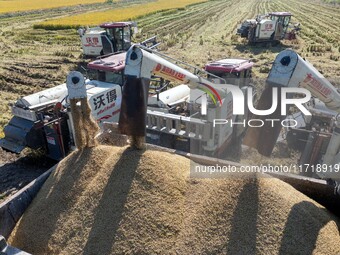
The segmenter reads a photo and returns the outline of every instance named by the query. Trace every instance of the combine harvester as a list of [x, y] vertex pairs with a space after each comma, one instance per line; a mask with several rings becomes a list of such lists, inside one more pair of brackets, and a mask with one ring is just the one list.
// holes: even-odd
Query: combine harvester
[[[161, 146], [188, 152], [190, 151], [190, 144], [198, 149], [194, 153], [224, 158], [229, 143], [244, 134], [245, 128], [239, 127], [221, 126], [213, 129], [210, 119], [215, 118], [222, 119], [232, 114], [232, 97], [230, 93], [226, 93], [226, 84], [228, 79], [245, 93], [250, 85], [243, 83], [250, 80], [253, 63], [247, 60], [237, 59], [230, 59], [207, 64], [206, 69], [209, 73], [187, 65], [194, 73], [201, 72], [206, 76], [222, 82], [217, 88], [220, 92], [220, 98], [223, 103], [223, 107], [216, 103], [215, 107], [205, 115], [201, 115], [201, 98], [207, 93], [200, 90], [190, 90], [188, 86], [183, 84], [173, 88], [167, 89], [170, 85], [163, 79], [169, 79], [178, 83], [183, 83], [182, 77], [178, 76], [172, 76], [161, 71], [152, 76], [152, 85], [154, 93], [148, 100], [147, 123], [147, 141]], [[5, 138], [0, 140], [0, 146], [4, 149], [18, 154], [26, 147], [34, 149], [45, 149], [47, 156], [58, 161], [66, 156], [74, 144], [74, 131], [70, 109], [68, 93], [66, 83], [25, 97], [16, 102], [12, 108], [13, 118], [4, 129]], [[118, 122], [122, 98], [122, 91], [126, 53], [120, 53], [88, 63], [89, 73], [94, 79], [86, 79], [87, 94], [93, 117], [101, 127], [104, 122]], [[219, 143], [214, 144], [215, 138]], [[204, 78], [194, 75], [198, 79]]]
[[289, 12], [272, 12], [265, 15], [259, 15], [254, 19], [245, 20], [237, 30], [237, 34], [243, 38], [247, 38], [249, 44], [270, 43], [274, 45], [278, 44], [281, 40], [286, 39], [291, 40], [296, 39], [296, 35], [300, 29], [300, 24], [293, 25], [293, 29], [289, 30], [291, 26], [290, 23], [291, 18], [293, 15]]
[[[185, 69], [174, 63], [174, 60], [154, 51], [135, 45], [126, 54], [110, 56], [90, 63], [89, 68], [97, 70], [98, 80], [86, 80], [83, 84], [75, 77], [69, 77], [67, 85], [85, 88], [94, 118], [100, 122], [105, 121], [118, 122], [121, 133], [131, 136], [132, 146], [142, 149], [144, 141], [179, 150], [190, 151], [189, 155], [181, 152], [197, 162], [204, 160], [206, 164], [219, 164], [223, 165], [238, 164], [216, 159], [223, 156], [233, 137], [240, 141], [247, 129], [239, 126], [223, 125], [214, 126], [214, 120], [231, 118], [235, 122], [246, 122], [251, 117], [249, 112], [233, 114], [233, 109], [245, 108], [237, 100], [233, 100], [234, 96], [253, 98], [252, 86], [245, 86], [240, 81], [240, 86], [227, 84], [223, 78], [210, 73], [200, 76], [197, 69], [188, 65]], [[8, 149], [15, 148], [14, 144], [22, 143], [21, 147], [27, 146], [28, 137], [33, 133], [32, 129], [26, 129], [21, 123], [30, 123], [29, 127], [39, 124], [47, 123], [40, 131], [43, 140], [47, 139], [47, 145], [55, 145], [62, 152], [61, 145], [69, 144], [73, 139], [75, 131], [71, 119], [72, 113], [68, 109], [68, 94], [66, 83], [49, 92], [55, 92], [52, 101], [44, 101], [37, 105], [32, 104], [32, 98], [46, 100], [45, 94], [35, 94], [18, 101], [13, 111], [21, 114], [14, 117], [5, 130], [6, 138], [0, 141], [1, 146]], [[321, 100], [330, 108], [339, 112], [340, 102], [340, 95], [332, 85], [324, 80], [321, 74], [294, 52], [286, 49], [277, 56], [267, 81], [267, 87], [259, 102], [259, 108], [264, 109], [270, 108], [270, 98], [274, 87], [304, 87]], [[339, 200], [334, 194], [340, 179], [339, 174], [332, 171], [339, 163], [339, 135], [337, 131], [339, 127], [335, 126], [326, 154], [322, 155], [323, 163], [329, 166], [317, 179], [288, 175], [275, 175], [291, 184], [299, 190], [312, 196], [310, 190], [321, 196], [319, 202], [336, 211], [339, 207]], [[270, 127], [266, 126], [262, 128], [250, 128], [246, 134], [245, 143], [258, 149], [261, 154], [270, 155], [278, 136], [281, 126]], [[14, 210], [17, 221], [46, 177], [46, 175], [38, 180], [40, 185], [32, 185], [28, 188], [29, 198], [23, 191], [0, 208], [5, 220]], [[252, 64], [246, 61], [239, 61], [239, 65], [233, 67], [228, 60], [211, 63], [205, 67], [222, 76], [224, 69], [249, 74]], [[149, 97], [149, 88], [155, 76], [183, 84], [161, 93], [162, 84], [153, 96]], [[8, 235], [15, 225], [15, 221], [0, 225], [7, 227], [1, 233]], [[122, 81], [123, 69], [126, 81], [122, 88], [122, 84], [112, 84], [117, 77]], [[310, 76], [319, 82], [319, 87], [309, 80]], [[24, 119], [28, 116], [37, 116], [35, 120]], [[50, 130], [54, 130], [54, 143], [51, 138]], [[64, 132], [61, 136], [60, 129], [56, 127], [64, 127]], [[269, 116], [274, 119], [283, 117]], [[328, 94], [319, 93], [328, 90]], [[193, 72], [186, 70], [193, 68]], [[15, 135], [21, 132], [21, 136]], [[43, 116], [42, 120], [37, 118]]]

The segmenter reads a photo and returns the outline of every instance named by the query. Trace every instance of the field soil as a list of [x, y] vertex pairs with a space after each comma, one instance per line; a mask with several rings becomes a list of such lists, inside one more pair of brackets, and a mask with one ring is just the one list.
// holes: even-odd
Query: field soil
[[[303, 57], [307, 59], [337, 87], [340, 83], [340, 47], [339, 43], [340, 33], [338, 25], [340, 20], [340, 7], [336, 5], [329, 5], [321, 1], [293, 0], [251, 0], [247, 1], [227, 0], [214, 0], [173, 11], [161, 12], [143, 17], [137, 20], [141, 32], [135, 35], [134, 41], [138, 42], [156, 34], [162, 43], [159, 49], [165, 54], [199, 67], [210, 61], [230, 57], [239, 57], [251, 59], [255, 62], [254, 71], [255, 84], [260, 92], [263, 88], [264, 82], [277, 53], [287, 48], [293, 48]], [[85, 67], [89, 60], [83, 58], [79, 37], [75, 29], [55, 30], [34, 29], [33, 25], [50, 18], [61, 17], [87, 12], [94, 8], [98, 10], [111, 8], [107, 5], [83, 5], [49, 10], [20, 13], [0, 16], [0, 76], [0, 137], [4, 136], [2, 129], [12, 117], [9, 104], [21, 97], [65, 82], [67, 73], [72, 70], [78, 70], [84, 72], [81, 67]], [[293, 41], [283, 41], [279, 46], [249, 46], [246, 41], [235, 35], [236, 29], [242, 21], [270, 11], [289, 11], [294, 14], [293, 23], [300, 23], [302, 29], [297, 39]], [[241, 162], [262, 163], [296, 163], [298, 156], [295, 151], [284, 148], [284, 153], [278, 153], [270, 158], [265, 158], [252, 151], [241, 155]], [[15, 171], [10, 174], [2, 173], [7, 169], [2, 166], [0, 170], [1, 180], [1, 186], [7, 187], [4, 183], [10, 180]], [[1, 151], [2, 159], [0, 165], [10, 163], [18, 157]], [[3, 191], [7, 194], [8, 190]]]

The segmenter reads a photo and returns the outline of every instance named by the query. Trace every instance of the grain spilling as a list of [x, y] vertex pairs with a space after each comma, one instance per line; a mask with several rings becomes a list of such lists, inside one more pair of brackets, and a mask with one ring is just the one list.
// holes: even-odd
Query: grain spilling
[[[75, 144], [77, 148], [81, 149], [85, 147], [92, 147], [96, 145], [96, 141], [94, 138], [98, 132], [99, 128], [97, 124], [94, 120], [91, 114], [91, 109], [88, 102], [87, 98], [82, 98], [80, 99], [70, 99], [70, 103], [74, 128], [74, 133]], [[80, 105], [77, 104], [80, 103]]]
[[75, 151], [61, 162], [56, 170], [49, 178], [17, 225], [9, 240], [11, 244], [33, 254], [256, 254], [340, 254], [339, 220], [320, 205], [280, 180], [268, 178], [228, 179], [189, 179], [190, 161], [183, 157], [165, 152], [150, 150], [139, 151], [124, 147], [101, 146]]

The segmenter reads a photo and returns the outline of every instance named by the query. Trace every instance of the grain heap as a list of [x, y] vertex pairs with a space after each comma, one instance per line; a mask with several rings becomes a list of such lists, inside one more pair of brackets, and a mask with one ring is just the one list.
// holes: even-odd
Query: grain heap
[[340, 254], [340, 239], [337, 218], [328, 213], [324, 208], [280, 180], [266, 178], [250, 179], [189, 179], [189, 162], [186, 158], [164, 152], [150, 150], [142, 151], [132, 150], [126, 147], [97, 146], [74, 152], [60, 163], [57, 170], [51, 175], [18, 224], [9, 240], [11, 244], [34, 254], [253, 254], [257, 253], [264, 254]]

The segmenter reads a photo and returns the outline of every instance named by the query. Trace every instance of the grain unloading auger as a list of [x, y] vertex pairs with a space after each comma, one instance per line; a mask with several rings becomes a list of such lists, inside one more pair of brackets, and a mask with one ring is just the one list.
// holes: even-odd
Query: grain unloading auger
[[[131, 136], [133, 145], [137, 147], [141, 147], [146, 135], [147, 130], [156, 134], [166, 133], [171, 136], [187, 139], [186, 143], [190, 145], [190, 151], [196, 153], [214, 157], [223, 156], [226, 147], [230, 146], [233, 137], [237, 139], [241, 137], [245, 130], [244, 126], [234, 127], [230, 125], [222, 125], [214, 126], [214, 120], [229, 118], [236, 122], [236, 115], [232, 114], [238, 109], [244, 109], [235, 98], [253, 97], [253, 91], [251, 86], [245, 86], [241, 87], [228, 84], [220, 77], [209, 74], [210, 79], [198, 75], [198, 69], [185, 63], [181, 63], [187, 69], [182, 68], [178, 64], [174, 64], [175, 60], [156, 52], [137, 45], [134, 45], [127, 53], [124, 73], [126, 78], [126, 82], [123, 87], [121, 108], [119, 126], [121, 133]], [[163, 110], [150, 107], [150, 103], [147, 111], [148, 99], [148, 88], [151, 77], [155, 75], [171, 81], [178, 82], [188, 89], [187, 97], [185, 101], [187, 109], [190, 113], [186, 115], [179, 115], [170, 114]], [[193, 73], [187, 70], [188, 69], [194, 69]], [[243, 117], [248, 116], [248, 110]], [[168, 91], [175, 91], [176, 87]], [[177, 106], [173, 103], [172, 107]], [[211, 77], [215, 78], [214, 82]]]
[[[146, 135], [146, 117], [149, 85], [152, 75], [158, 75], [167, 79], [188, 84], [191, 89], [199, 86], [203, 87], [206, 82], [206, 90], [211, 84], [211, 83], [198, 76], [193, 74], [155, 54], [139, 47], [134, 46], [127, 52], [125, 70], [126, 82], [123, 90], [122, 103], [119, 124], [119, 128], [122, 134], [128, 135], [132, 137], [132, 142], [137, 148], [141, 147]], [[219, 97], [220, 103], [222, 103], [221, 99], [217, 91], [212, 88], [214, 93]], [[224, 93], [227, 91], [219, 90], [220, 93]]]
[[[299, 163], [298, 169], [301, 176], [294, 179], [295, 176], [285, 176], [293, 183], [296, 188], [306, 192], [313, 196], [317, 196], [319, 200], [327, 200], [330, 204], [340, 200], [335, 196], [340, 194], [340, 120], [339, 116], [340, 110], [340, 95], [337, 89], [327, 80], [307, 61], [300, 57], [297, 53], [292, 50], [283, 50], [276, 58], [268, 76], [265, 89], [258, 102], [257, 109], [270, 109], [275, 102], [272, 97], [274, 89], [279, 91], [285, 88], [291, 88], [291, 92], [294, 92], [294, 88], [300, 87], [309, 90], [311, 95], [322, 101], [330, 119], [329, 124], [328, 139], [321, 140], [316, 138], [310, 139], [305, 144], [305, 148]], [[266, 123], [262, 128], [254, 127], [248, 128], [243, 143], [258, 150], [263, 155], [270, 156], [276, 143], [282, 127], [278, 121], [271, 123]], [[281, 99], [276, 102], [278, 106], [276, 111], [265, 117], [269, 119], [283, 120], [287, 115], [282, 113], [287, 109], [281, 109]], [[310, 115], [304, 113], [304, 117], [309, 123], [311, 129], [304, 132], [313, 133], [313, 122], [320, 112], [307, 106], [308, 110], [314, 114]], [[334, 204], [330, 206], [339, 211], [339, 207]], [[258, 119], [263, 119], [265, 116], [252, 116]], [[316, 132], [322, 134], [320, 130]], [[326, 148], [323, 152], [322, 147]], [[310, 177], [303, 177], [305, 175]]]

